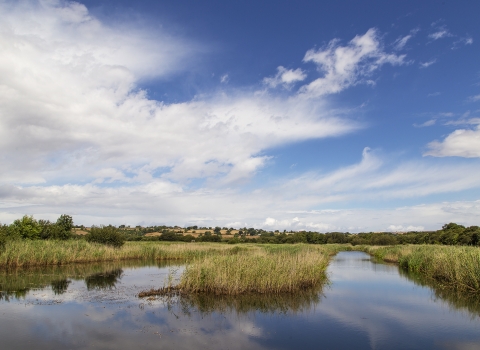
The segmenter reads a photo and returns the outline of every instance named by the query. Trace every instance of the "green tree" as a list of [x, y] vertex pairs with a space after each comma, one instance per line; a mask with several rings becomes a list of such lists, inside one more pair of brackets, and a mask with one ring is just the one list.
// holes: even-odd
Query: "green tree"
[[61, 235], [59, 231], [63, 230], [57, 225], [53, 223], [48, 220], [39, 220], [38, 222], [41, 228], [40, 237], [38, 238], [45, 239], [53, 239], [57, 237], [55, 236]]
[[14, 236], [19, 237], [23, 239], [28, 239], [32, 240], [40, 238], [41, 227], [37, 221], [31, 216], [26, 215], [21, 218], [16, 220], [10, 225], [10, 229], [13, 235]]

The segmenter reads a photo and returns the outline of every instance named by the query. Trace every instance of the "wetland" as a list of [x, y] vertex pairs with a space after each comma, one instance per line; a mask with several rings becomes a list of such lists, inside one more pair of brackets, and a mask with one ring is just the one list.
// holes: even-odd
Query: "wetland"
[[[478, 294], [448, 288], [417, 272], [384, 263], [362, 251], [340, 251], [331, 260], [326, 270], [326, 278], [320, 283], [289, 293], [250, 293], [213, 295], [209, 293], [191, 293], [175, 296], [138, 298], [139, 292], [171, 283], [179, 283], [189, 259], [165, 260], [154, 259], [109, 261], [84, 264], [7, 269], [0, 272], [1, 299], [0, 304], [0, 335], [5, 348], [27, 349], [34, 345], [36, 349], [69, 348], [128, 349], [134, 347], [149, 349], [167, 348], [270, 349], [312, 348], [401, 349], [475, 348], [480, 346], [480, 304]], [[218, 255], [229, 257], [237, 255]]]

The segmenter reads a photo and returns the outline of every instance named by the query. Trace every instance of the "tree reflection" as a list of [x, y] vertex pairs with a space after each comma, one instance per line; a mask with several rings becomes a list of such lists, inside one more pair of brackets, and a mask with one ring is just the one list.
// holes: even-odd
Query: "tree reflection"
[[90, 275], [85, 278], [85, 282], [88, 290], [98, 290], [111, 289], [115, 288], [115, 286], [120, 280], [123, 273], [123, 269], [114, 269], [116, 270], [107, 271]]

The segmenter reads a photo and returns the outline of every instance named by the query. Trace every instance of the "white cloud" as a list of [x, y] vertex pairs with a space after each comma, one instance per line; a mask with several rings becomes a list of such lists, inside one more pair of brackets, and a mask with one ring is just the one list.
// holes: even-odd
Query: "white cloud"
[[480, 99], [480, 93], [479, 95], [471, 96], [469, 99], [474, 102], [479, 101]]
[[435, 63], [436, 63], [436, 61], [438, 60], [434, 59], [426, 62], [420, 63], [420, 68], [427, 68]]
[[434, 93], [430, 93], [426, 96], [429, 97], [433, 97], [441, 95], [441, 93], [439, 92], [432, 92]]
[[[158, 180], [185, 183], [186, 179], [223, 177], [221, 183], [234, 182], [252, 176], [270, 158], [257, 155], [265, 149], [290, 142], [339, 135], [354, 130], [359, 125], [335, 116], [324, 107], [322, 101], [308, 102], [295, 97], [281, 99], [266, 93], [243, 92], [205, 96], [181, 103], [167, 104], [149, 99], [146, 92], [138, 89], [139, 80], [170, 75], [181, 69], [189, 69], [189, 59], [202, 50], [199, 46], [161, 32], [129, 28], [128, 24], [106, 25], [91, 15], [84, 5], [66, 1], [40, 2], [26, 1], [12, 7], [0, 2], [0, 43], [3, 49], [0, 58], [0, 140], [3, 156], [0, 184], [98, 183], [144, 184]], [[286, 83], [294, 81], [296, 71], [284, 71], [283, 78]]]
[[285, 88], [289, 88], [293, 84], [300, 81], [302, 81], [308, 76], [299, 68], [294, 70], [292, 69], [289, 70], [280, 65], [277, 69], [277, 74], [273, 77], [267, 77], [263, 79], [263, 83], [271, 88], [275, 88], [280, 85], [284, 86]]
[[364, 35], [355, 37], [345, 46], [341, 46], [338, 39], [333, 40], [324, 48], [317, 50], [312, 49], [307, 52], [304, 58], [304, 62], [313, 62], [318, 66], [318, 70], [323, 73], [323, 77], [319, 78], [304, 86], [300, 89], [300, 93], [307, 97], [316, 97], [328, 94], [337, 93], [352, 85], [368, 81], [364, 79], [385, 64], [400, 65], [405, 63], [405, 55], [388, 54], [383, 49], [378, 38], [377, 31], [372, 28], [367, 31]]
[[444, 157], [453, 156], [469, 158], [473, 158], [480, 157], [480, 125], [473, 129], [460, 129], [456, 130], [445, 138], [443, 141], [433, 141], [428, 144], [429, 150], [423, 155], [438, 157]]

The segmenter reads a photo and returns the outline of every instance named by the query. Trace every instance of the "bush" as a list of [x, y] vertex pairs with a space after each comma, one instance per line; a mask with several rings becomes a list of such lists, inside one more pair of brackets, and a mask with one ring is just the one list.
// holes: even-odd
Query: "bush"
[[93, 226], [90, 231], [90, 232], [86, 237], [87, 241], [92, 242], [99, 243], [107, 245], [110, 245], [114, 247], [121, 247], [125, 242], [125, 236], [115, 227], [110, 225], [108, 226], [97, 227]]
[[221, 237], [216, 235], [212, 235], [211, 233], [208, 235], [207, 236], [208, 231], [207, 231], [204, 236], [198, 237], [197, 241], [200, 242], [221, 242]]

